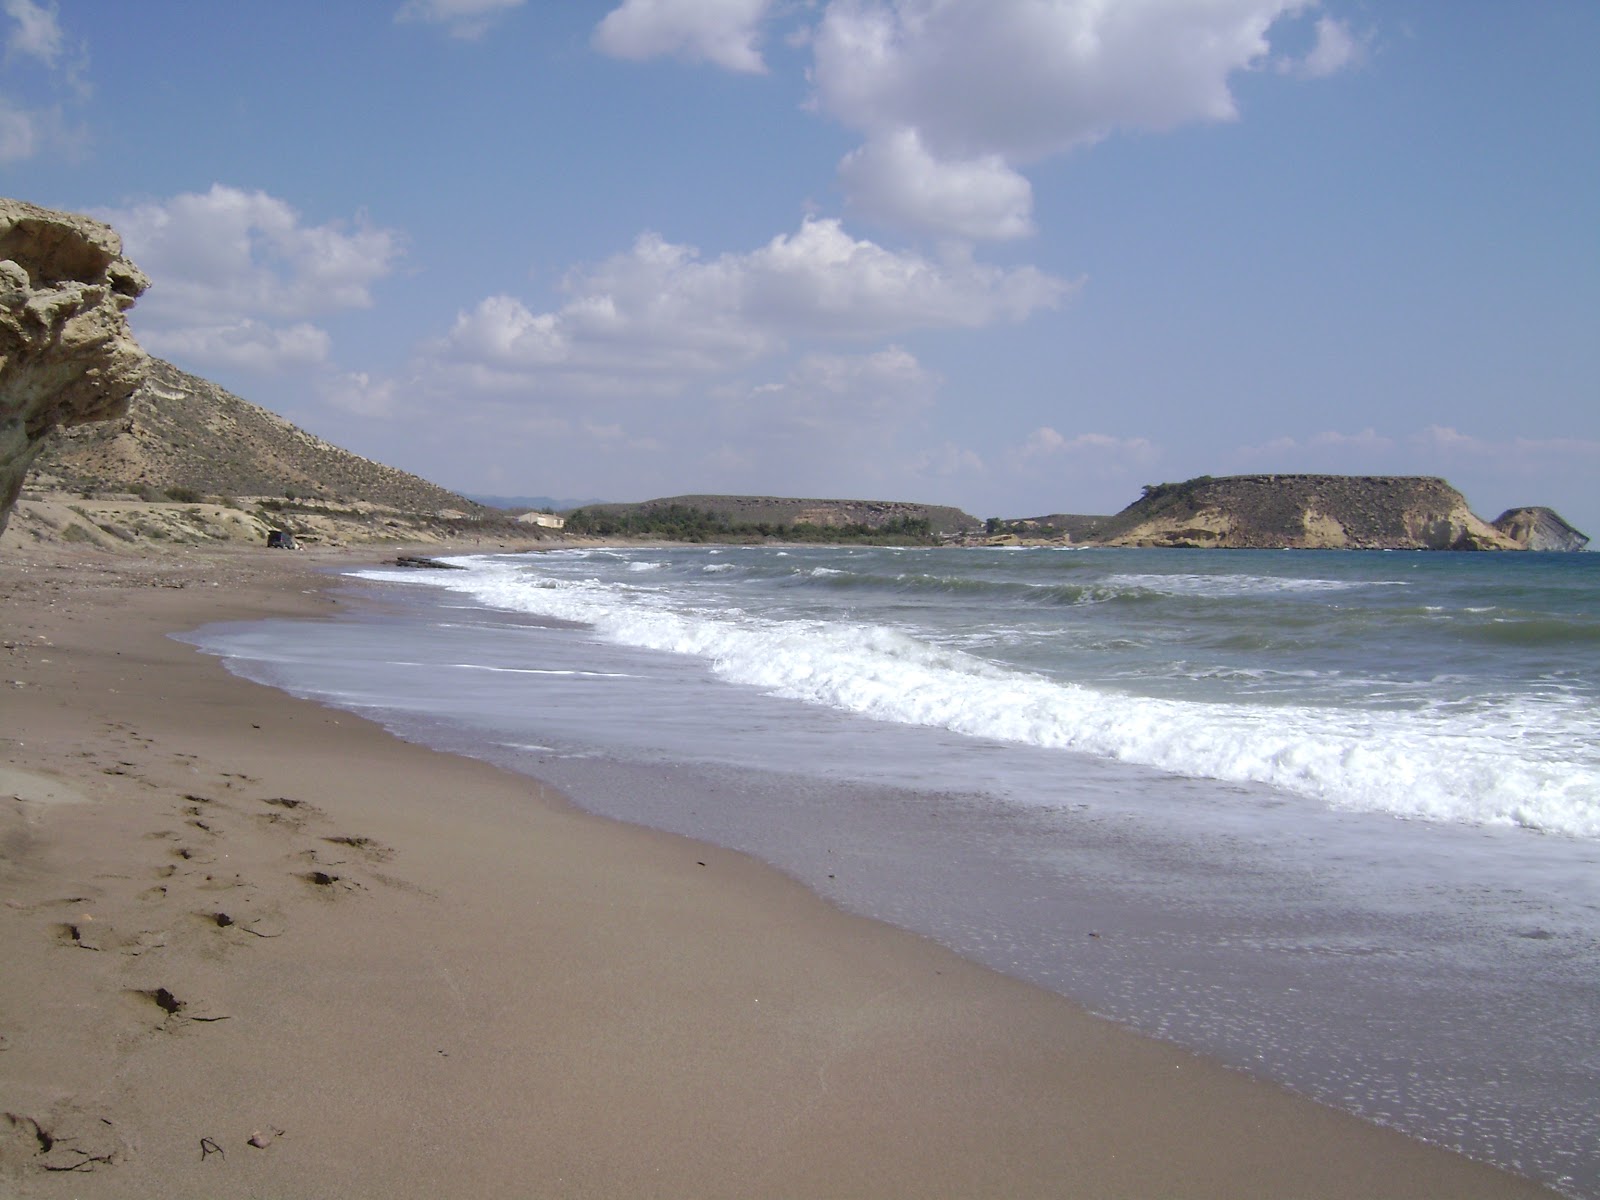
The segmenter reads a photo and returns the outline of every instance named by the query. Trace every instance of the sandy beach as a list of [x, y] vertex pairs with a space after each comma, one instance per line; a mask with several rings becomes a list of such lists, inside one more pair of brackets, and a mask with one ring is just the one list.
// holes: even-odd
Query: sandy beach
[[919, 937], [838, 911], [778, 872], [737, 853], [585, 815], [531, 779], [401, 742], [374, 725], [243, 681], [169, 634], [217, 620], [329, 614], [338, 603], [325, 568], [376, 558], [374, 550], [291, 554], [239, 549], [147, 559], [62, 549], [7, 553], [0, 580], [0, 1195], [22, 1197], [1018, 1197], [1512, 1197], [1550, 1194], [1527, 1182], [1303, 1100], [1084, 1013], [1060, 997], [969, 963]]

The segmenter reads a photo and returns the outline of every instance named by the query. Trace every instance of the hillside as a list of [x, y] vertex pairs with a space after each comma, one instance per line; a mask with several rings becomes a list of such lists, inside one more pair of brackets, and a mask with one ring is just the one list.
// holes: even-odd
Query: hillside
[[981, 521], [956, 508], [905, 502], [783, 498], [767, 496], [683, 495], [630, 504], [591, 504], [568, 514], [568, 530], [603, 534], [630, 533], [670, 536], [679, 528], [698, 541], [717, 536], [746, 537], [791, 537], [866, 536], [873, 532], [930, 541], [974, 534], [983, 527]]
[[1098, 527], [1091, 538], [1095, 544], [1118, 546], [1175, 546], [1229, 548], [1473, 549], [1522, 549], [1526, 546], [1472, 514], [1460, 492], [1436, 477], [1300, 475], [1204, 477], [1146, 488], [1145, 495]]
[[306, 433], [286, 420], [161, 360], [154, 360], [144, 383], [135, 392], [128, 415], [118, 420], [58, 431], [35, 460], [28, 487], [164, 496], [174, 490], [226, 497], [267, 497], [365, 503], [412, 513], [482, 513], [482, 506], [406, 472], [368, 460]]
[[221, 543], [264, 544], [272, 531], [285, 531], [307, 545], [468, 543], [521, 547], [549, 536], [544, 530], [473, 502], [411, 474], [345, 451], [205, 380], [154, 359], [125, 416], [93, 425], [55, 431], [45, 444], [28, 475], [0, 549], [69, 542], [106, 551], [170, 549]]

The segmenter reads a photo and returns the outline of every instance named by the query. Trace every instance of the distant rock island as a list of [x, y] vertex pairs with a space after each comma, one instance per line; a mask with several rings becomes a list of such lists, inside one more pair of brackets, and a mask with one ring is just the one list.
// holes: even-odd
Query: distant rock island
[[1354, 476], [1303, 474], [1261, 474], [1224, 477], [1204, 476], [1182, 482], [1148, 486], [1140, 499], [1109, 518], [1060, 514], [1004, 523], [1006, 532], [1019, 536], [1046, 534], [1073, 544], [1146, 547], [1576, 551], [1584, 548], [1590, 540], [1549, 508], [1515, 508], [1490, 523], [1472, 514], [1463, 496], [1443, 479], [1426, 476]]

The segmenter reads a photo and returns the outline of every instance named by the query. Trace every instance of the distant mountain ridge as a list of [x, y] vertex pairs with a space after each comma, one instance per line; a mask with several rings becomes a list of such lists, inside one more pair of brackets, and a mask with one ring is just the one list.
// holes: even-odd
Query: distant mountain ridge
[[814, 541], [821, 532], [851, 530], [850, 537], [870, 539], [871, 530], [932, 543], [975, 545], [1019, 543], [1121, 547], [1497, 550], [1582, 550], [1590, 540], [1548, 508], [1513, 508], [1491, 524], [1471, 512], [1463, 495], [1441, 478], [1422, 476], [1351, 476], [1300, 474], [1264, 474], [1190, 480], [1147, 486], [1142, 497], [1114, 515], [1056, 514], [1032, 518], [982, 521], [954, 507], [899, 502], [786, 498], [767, 496], [682, 495], [629, 504], [588, 505], [569, 516], [568, 529], [698, 540], [800, 537]]
[[907, 502], [694, 494], [662, 498], [629, 504], [608, 503], [584, 506], [581, 512], [618, 516], [637, 514], [647, 516], [673, 509], [699, 511], [736, 527], [793, 527], [838, 528], [854, 526], [876, 529], [926, 521], [931, 536], [947, 538], [981, 531], [982, 521], [954, 507]]
[[160, 360], [153, 360], [146, 378], [134, 394], [128, 414], [120, 419], [58, 431], [35, 460], [29, 486], [54, 484], [63, 488], [161, 495], [177, 489], [226, 497], [271, 497], [366, 503], [411, 513], [479, 513], [482, 506], [412, 474], [359, 456], [309, 434], [281, 417], [236, 396], [217, 385]]
[[[1063, 514], [987, 523], [955, 507], [896, 501], [687, 494], [628, 504], [587, 504], [569, 515], [568, 530], [575, 535], [745, 540], [860, 540], [977, 545], [1010, 542], [1103, 546], [1485, 550], [1581, 550], [1590, 540], [1547, 507], [1510, 509], [1492, 524], [1474, 515], [1457, 489], [1437, 477], [1257, 474], [1148, 485], [1140, 499], [1109, 516]], [[35, 461], [28, 486], [91, 495], [191, 502], [208, 496], [226, 508], [244, 499], [307, 535], [320, 520], [326, 538], [386, 536], [389, 529], [508, 522], [505, 514], [414, 475], [343, 450], [199, 377], [154, 359], [126, 417], [55, 432]]]

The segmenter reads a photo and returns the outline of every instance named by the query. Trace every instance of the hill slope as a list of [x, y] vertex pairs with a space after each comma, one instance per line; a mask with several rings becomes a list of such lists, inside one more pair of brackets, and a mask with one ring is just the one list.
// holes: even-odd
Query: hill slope
[[1522, 549], [1517, 542], [1471, 513], [1462, 495], [1445, 481], [1436, 477], [1301, 475], [1206, 477], [1148, 488], [1143, 497], [1106, 521], [1094, 534], [1096, 544], [1123, 546], [1182, 546], [1224, 548]]
[[[798, 525], [821, 529], [859, 527], [873, 530], [926, 522], [929, 536], [942, 537], [973, 533], [983, 525], [977, 518], [953, 507], [905, 502], [783, 498], [767, 496], [683, 495], [631, 504], [594, 504], [575, 511], [598, 517], [624, 518], [633, 515], [644, 518], [676, 510], [706, 515], [740, 531], [764, 526], [791, 530]], [[569, 527], [582, 528], [584, 519], [569, 517]]]
[[290, 497], [373, 504], [411, 513], [479, 513], [481, 506], [409, 473], [368, 460], [306, 433], [286, 420], [161, 360], [154, 360], [146, 379], [133, 396], [129, 415], [119, 420], [58, 431], [36, 459], [28, 486], [155, 495], [177, 488], [204, 495]]

